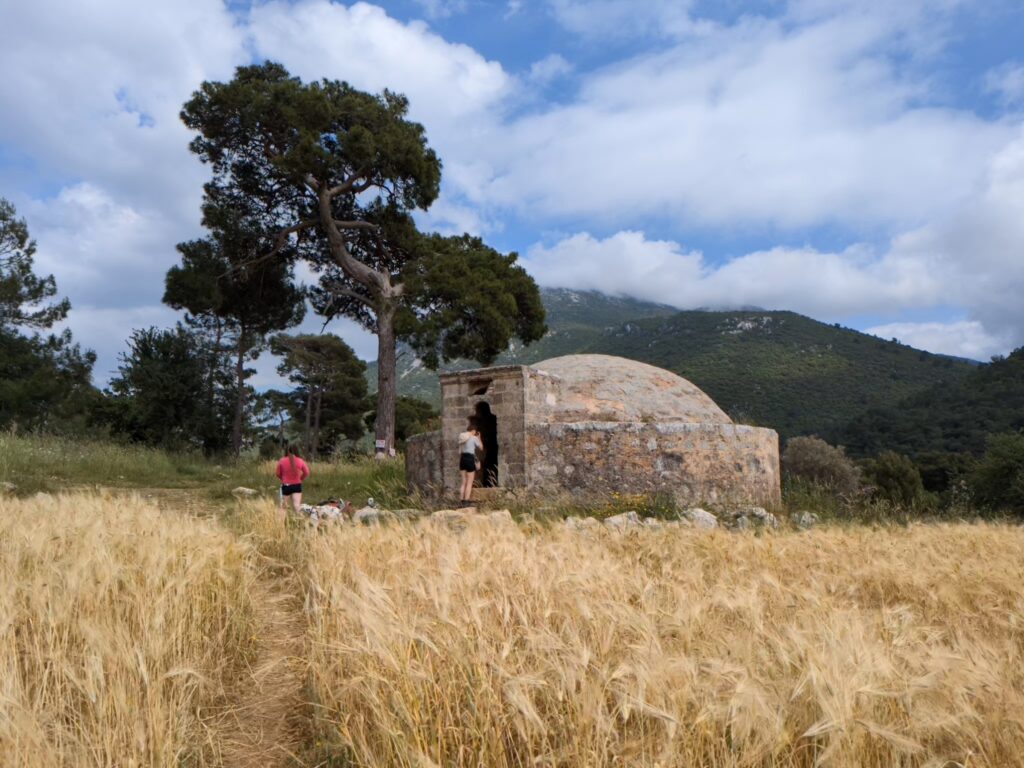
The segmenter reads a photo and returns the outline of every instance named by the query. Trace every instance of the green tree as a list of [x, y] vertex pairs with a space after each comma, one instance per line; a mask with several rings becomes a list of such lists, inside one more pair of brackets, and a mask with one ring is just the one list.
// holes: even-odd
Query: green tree
[[782, 467], [787, 476], [810, 481], [826, 487], [838, 493], [848, 494], [856, 492], [860, 486], [860, 472], [841, 447], [835, 447], [816, 437], [795, 437], [788, 440], [782, 458]]
[[970, 477], [970, 484], [975, 500], [984, 506], [996, 510], [1009, 510], [1019, 514], [1024, 513], [1024, 433], [1011, 433], [991, 436], [984, 456], [980, 459]]
[[355, 354], [349, 345], [337, 336], [329, 334], [292, 336], [281, 334], [272, 339], [271, 350], [283, 359], [277, 370], [298, 387], [294, 393], [295, 415], [302, 420], [305, 447], [311, 458], [317, 458], [322, 442], [333, 443], [339, 438], [358, 439], [364, 432], [363, 415], [367, 408], [366, 366]]
[[[210, 376], [209, 365], [218, 359], [204, 348], [205, 337], [179, 323], [174, 329], [153, 328], [134, 330], [129, 340], [129, 350], [121, 356], [118, 376], [110, 384], [110, 399], [106, 411], [113, 430], [125, 435], [134, 441], [171, 448], [202, 447], [208, 451], [226, 447], [225, 442], [217, 443], [215, 438], [226, 435], [232, 409], [230, 398], [222, 396], [210, 401], [206, 395]], [[213, 374], [219, 392], [225, 392], [229, 374], [222, 370]]]
[[[71, 304], [66, 298], [54, 300], [57, 290], [53, 275], [37, 276], [34, 271], [35, 242], [31, 239], [26, 222], [18, 218], [14, 206], [0, 197], [0, 427], [18, 426], [55, 431], [73, 431], [84, 428], [88, 412], [99, 396], [91, 384], [91, 372], [96, 355], [73, 344], [70, 331], [42, 336], [38, 331], [47, 329], [67, 316]], [[24, 335], [23, 330], [32, 331], [31, 335]]]
[[[412, 436], [439, 428], [440, 413], [431, 404], [417, 398], [409, 396], [399, 396], [396, 405], [396, 441], [399, 448], [404, 447], [405, 441]], [[375, 411], [371, 411], [366, 417], [372, 421], [375, 417]]]
[[874, 459], [865, 462], [865, 480], [874, 487], [873, 495], [902, 505], [913, 506], [924, 500], [925, 492], [921, 474], [914, 462], [907, 456], [891, 451], [885, 451]]
[[[203, 329], [211, 336], [214, 353], [230, 353], [234, 359], [235, 401], [232, 429], [232, 447], [236, 456], [240, 453], [249, 410], [249, 388], [245, 382], [253, 371], [245, 366], [247, 361], [256, 359], [265, 346], [267, 335], [300, 323], [305, 313], [304, 291], [293, 283], [291, 264], [287, 258], [259, 259], [260, 254], [271, 248], [271, 240], [249, 225], [240, 211], [209, 205], [205, 217], [218, 226], [210, 237], [178, 244], [181, 262], [167, 272], [164, 302], [177, 309], [188, 310], [187, 322]], [[211, 403], [215, 394], [212, 379], [207, 382], [205, 396]]]
[[33, 270], [33, 258], [36, 251], [35, 241], [30, 238], [26, 220], [17, 218], [15, 207], [7, 200], [0, 198], [0, 330], [11, 330], [17, 327], [44, 329], [65, 318], [70, 308], [69, 300], [65, 298], [49, 304], [44, 303], [56, 295], [56, 284], [53, 275], [38, 277]]
[[515, 335], [527, 344], [540, 338], [545, 330], [543, 308], [536, 286], [516, 262], [516, 254], [501, 255], [475, 238], [422, 237], [417, 231], [410, 214], [428, 208], [440, 191], [441, 163], [427, 144], [422, 126], [407, 119], [408, 100], [386, 90], [380, 96], [364, 93], [342, 82], [326, 80], [304, 84], [276, 63], [239, 68], [230, 83], [205, 82], [184, 107], [182, 117], [186, 125], [199, 133], [190, 147], [214, 172], [206, 188], [207, 200], [229, 196], [258, 211], [264, 227], [278, 231], [277, 248], [295, 247], [321, 275], [317, 309], [329, 317], [342, 315], [356, 319], [378, 336], [378, 373], [376, 435], [385, 452], [395, 444], [396, 344], [404, 339], [430, 364], [457, 353], [489, 364]]

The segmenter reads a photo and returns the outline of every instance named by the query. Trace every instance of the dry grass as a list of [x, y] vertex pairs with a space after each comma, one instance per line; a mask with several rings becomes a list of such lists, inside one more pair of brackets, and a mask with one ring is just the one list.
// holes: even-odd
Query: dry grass
[[253, 647], [250, 549], [214, 524], [160, 511], [138, 499], [76, 495], [20, 501], [0, 499], [0, 765], [30, 768], [48, 766], [156, 766], [203, 765], [218, 763], [217, 745], [204, 727], [208, 707], [220, 703], [226, 682], [235, 676]]
[[1011, 527], [955, 525], [838, 529], [764, 536], [684, 531], [580, 534], [556, 529], [500, 527], [478, 522], [461, 534], [433, 526], [345, 529], [314, 538], [309, 545], [311, 684], [319, 709], [320, 754], [325, 764], [372, 766], [1007, 766], [1024, 765], [1024, 531]]

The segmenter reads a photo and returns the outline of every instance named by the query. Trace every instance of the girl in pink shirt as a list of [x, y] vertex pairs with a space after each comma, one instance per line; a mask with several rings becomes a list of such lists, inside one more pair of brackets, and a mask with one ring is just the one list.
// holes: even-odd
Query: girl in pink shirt
[[308, 466], [298, 454], [298, 448], [294, 445], [290, 445], [284, 457], [279, 460], [276, 467], [276, 475], [282, 483], [279, 511], [280, 519], [283, 525], [286, 517], [285, 506], [285, 498], [290, 496], [294, 509], [298, 513], [300, 509], [302, 497], [302, 483], [311, 474]]

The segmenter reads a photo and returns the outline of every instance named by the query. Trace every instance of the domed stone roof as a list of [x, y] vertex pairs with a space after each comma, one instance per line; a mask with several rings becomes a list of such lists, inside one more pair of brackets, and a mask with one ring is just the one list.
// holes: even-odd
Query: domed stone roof
[[703, 391], [687, 380], [664, 369], [619, 357], [604, 355], [568, 355], [539, 362], [531, 366], [537, 371], [555, 376], [562, 380], [562, 393], [557, 403], [551, 403], [558, 415], [558, 421], [570, 422], [587, 421], [606, 421], [660, 423], [731, 423], [731, 419]]

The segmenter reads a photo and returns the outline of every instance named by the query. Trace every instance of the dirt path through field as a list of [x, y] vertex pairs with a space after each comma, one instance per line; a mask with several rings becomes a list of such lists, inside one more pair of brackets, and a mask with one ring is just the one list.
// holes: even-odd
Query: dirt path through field
[[308, 718], [302, 693], [303, 681], [303, 641], [304, 619], [294, 577], [261, 577], [253, 589], [258, 622], [259, 652], [252, 665], [228, 692], [228, 705], [214, 728], [220, 739], [224, 768], [270, 768], [302, 766], [299, 755], [308, 736], [307, 730]]

